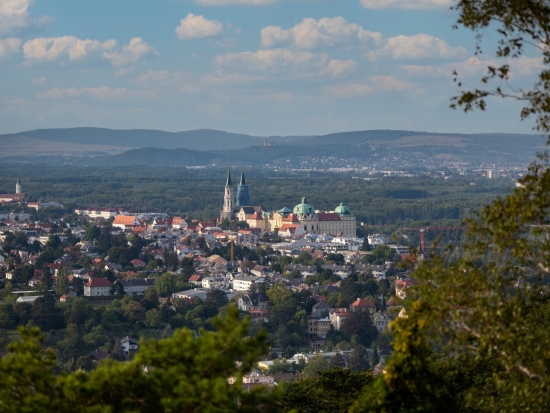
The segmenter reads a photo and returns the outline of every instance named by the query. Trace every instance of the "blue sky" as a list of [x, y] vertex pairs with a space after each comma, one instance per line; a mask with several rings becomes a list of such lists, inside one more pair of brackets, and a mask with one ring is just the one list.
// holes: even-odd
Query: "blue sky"
[[[449, 109], [449, 100], [458, 91], [451, 79], [455, 68], [467, 84], [474, 86], [493, 59], [492, 55], [474, 56], [475, 44], [474, 34], [464, 29], [452, 30], [457, 14], [449, 9], [453, 0], [99, 0], [92, 1], [55, 0], [0, 0], [0, 134], [42, 128], [92, 126], [122, 129], [147, 128], [175, 131], [208, 128], [259, 135], [306, 135], [365, 129], [400, 129], [447, 132], [531, 132], [532, 123], [520, 121], [518, 103], [493, 101], [486, 113], [465, 114]], [[514, 84], [528, 86], [533, 83], [541, 59], [531, 53], [514, 64]], [[486, 44], [489, 53], [497, 37], [488, 30]]]

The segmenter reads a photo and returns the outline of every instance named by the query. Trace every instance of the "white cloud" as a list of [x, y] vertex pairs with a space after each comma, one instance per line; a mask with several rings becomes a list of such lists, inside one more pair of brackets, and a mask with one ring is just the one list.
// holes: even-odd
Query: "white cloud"
[[328, 64], [326, 68], [322, 70], [322, 74], [325, 74], [335, 78], [356, 70], [357, 68], [357, 63], [352, 60], [343, 61], [332, 59]]
[[353, 46], [362, 45], [373, 45], [377, 46], [382, 44], [383, 38], [382, 34], [378, 32], [371, 32], [354, 23], [350, 23], [342, 17], [330, 18], [326, 17], [318, 20], [311, 18], [305, 18], [293, 27], [287, 30], [277, 26], [270, 26], [266, 27], [261, 30], [261, 44], [265, 47], [272, 47], [287, 44], [302, 49], [313, 49], [321, 47]]
[[418, 35], [408, 36], [402, 35], [394, 37], [388, 39], [386, 44], [379, 49], [368, 52], [367, 57], [372, 60], [388, 57], [396, 60], [409, 59], [438, 58], [446, 59], [457, 58], [461, 58], [467, 56], [467, 51], [463, 46], [452, 47], [444, 40], [425, 34], [416, 34]]
[[34, 4], [34, 0], [0, 0], [0, 34], [7, 33], [13, 33], [30, 26], [43, 26], [51, 23], [51, 17], [44, 15], [37, 19], [30, 19], [28, 9]]
[[370, 9], [402, 9], [409, 10], [413, 9], [428, 10], [446, 8], [452, 7], [453, 1], [451, 0], [360, 0], [360, 4], [365, 8]]
[[123, 46], [122, 51], [105, 52], [101, 55], [110, 61], [115, 66], [119, 67], [136, 63], [146, 57], [151, 56], [157, 56], [161, 54], [140, 37], [135, 37], [130, 40], [129, 44]]
[[251, 70], [277, 72], [300, 69], [304, 70], [316, 67], [320, 68], [326, 66], [329, 57], [325, 54], [314, 54], [310, 52], [290, 50], [288, 49], [275, 49], [271, 50], [260, 50], [256, 52], [247, 51], [238, 53], [229, 53], [217, 57], [216, 61], [219, 65], [228, 66], [242, 66]]
[[208, 20], [202, 15], [196, 15], [189, 13], [185, 18], [181, 19], [180, 24], [175, 31], [180, 40], [196, 39], [216, 36], [222, 33], [223, 29], [223, 24], [218, 20]]
[[90, 97], [99, 100], [107, 100], [122, 99], [128, 97], [128, 91], [124, 88], [113, 89], [105, 86], [98, 88], [87, 88], [89, 87], [78, 88], [74, 87], [70, 88], [61, 88], [57, 87], [43, 93], [37, 95], [38, 98], [49, 99], [61, 99], [67, 97], [71, 98]]
[[523, 56], [515, 59], [511, 59], [507, 61], [495, 59], [484, 59], [474, 56], [460, 62], [450, 63], [439, 65], [404, 65], [402, 66], [410, 77], [419, 78], [442, 78], [451, 79], [453, 71], [457, 72], [461, 78], [467, 78], [480, 77], [487, 73], [487, 66], [498, 67], [508, 62], [510, 68], [511, 78], [530, 76], [538, 72], [544, 65], [541, 57], [530, 58]]
[[23, 49], [24, 55], [28, 62], [51, 62], [64, 57], [68, 57], [72, 61], [87, 57], [90, 52], [99, 52], [113, 49], [117, 44], [115, 40], [108, 40], [104, 42], [89, 39], [83, 40], [77, 38], [73, 36], [64, 36], [55, 38], [38, 38], [25, 42]]
[[409, 83], [396, 78], [390, 75], [378, 75], [369, 77], [369, 81], [371, 82], [373, 86], [376, 90], [387, 91], [401, 91], [412, 88], [412, 85]]
[[0, 39], [0, 58], [4, 58], [12, 54], [18, 53], [20, 49], [22, 43], [20, 39], [16, 38], [9, 38], [5, 39]]
[[374, 93], [374, 89], [369, 85], [359, 82], [350, 82], [346, 83], [322, 87], [324, 91], [332, 96], [339, 98], [349, 98], [362, 97]]
[[43, 75], [42, 77], [37, 77], [32, 79], [32, 83], [35, 84], [37, 84], [44, 83], [46, 79]]
[[196, 3], [202, 6], [218, 6], [239, 5], [265, 5], [274, 3], [279, 0], [196, 0]]
[[353, 71], [357, 69], [357, 63], [352, 60], [343, 61], [334, 59], [330, 60], [326, 53], [314, 53], [307, 51], [303, 51], [288, 49], [267, 49], [254, 52], [249, 51], [237, 53], [230, 53], [218, 56], [215, 62], [220, 66], [225, 66], [238, 67], [247, 70], [261, 72], [280, 73], [284, 73], [292, 75], [317, 75], [334, 77], [338, 77]]
[[336, 98], [357, 98], [376, 94], [379, 92], [386, 92], [412, 90], [414, 86], [409, 83], [396, 78], [390, 75], [377, 75], [369, 77], [368, 82], [360, 82], [358, 81], [342, 83], [323, 87], [324, 92]]

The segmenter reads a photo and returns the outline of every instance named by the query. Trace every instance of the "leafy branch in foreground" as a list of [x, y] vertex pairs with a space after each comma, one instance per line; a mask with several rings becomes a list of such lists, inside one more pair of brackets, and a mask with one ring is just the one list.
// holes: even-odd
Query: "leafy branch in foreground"
[[80, 371], [72, 374], [55, 375], [55, 354], [51, 351], [44, 351], [41, 347], [42, 337], [37, 329], [30, 330], [20, 328], [21, 340], [10, 344], [8, 355], [0, 360], [0, 412], [224, 412], [272, 412], [282, 390], [276, 389], [268, 392], [265, 388], [243, 389], [241, 382], [243, 375], [250, 371], [259, 357], [267, 352], [266, 333], [262, 331], [256, 337], [248, 338], [249, 321], [239, 322], [238, 310], [230, 306], [226, 318], [212, 321], [218, 331], [210, 332], [202, 330], [196, 335], [188, 329], [176, 330], [172, 337], [161, 340], [144, 342], [134, 360], [122, 363], [108, 360], [89, 373]]
[[[496, 53], [497, 61], [488, 65], [486, 75], [481, 78], [483, 85], [497, 80], [500, 84], [494, 88], [467, 90], [452, 99], [451, 108], [462, 107], [467, 112], [477, 108], [482, 110], [486, 109], [486, 97], [510, 98], [527, 103], [521, 111], [521, 120], [525, 119], [532, 115], [536, 115], [536, 129], [546, 133], [550, 132], [550, 6], [546, 0], [459, 0], [454, 9], [461, 13], [457, 23], [476, 32], [477, 44], [476, 55], [482, 55], [481, 42], [487, 28], [496, 24], [499, 37]], [[510, 79], [524, 69], [524, 65], [539, 72], [537, 79], [530, 89], [525, 89], [509, 84]], [[541, 57], [528, 59], [523, 62], [517, 59], [527, 54], [529, 46]], [[460, 88], [464, 84], [457, 79], [459, 74], [455, 71], [454, 78]]]
[[362, 396], [351, 411], [481, 411], [485, 412], [546, 411], [550, 401], [550, 258], [550, 167], [545, 161], [531, 167], [530, 173], [522, 180], [522, 185], [507, 197], [498, 199], [468, 221], [468, 239], [458, 260], [447, 262], [444, 253], [427, 258], [415, 271], [416, 285], [408, 291], [405, 305], [406, 317], [396, 320], [392, 325], [395, 353], [382, 378]]

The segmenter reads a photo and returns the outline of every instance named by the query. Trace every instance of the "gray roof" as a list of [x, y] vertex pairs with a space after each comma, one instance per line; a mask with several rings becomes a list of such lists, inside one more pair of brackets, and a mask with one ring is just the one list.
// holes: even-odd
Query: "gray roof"
[[144, 287], [150, 286], [154, 286], [154, 280], [152, 279], [134, 279], [130, 280], [121, 280], [120, 282], [123, 286], [124, 287], [135, 287], [146, 286]]

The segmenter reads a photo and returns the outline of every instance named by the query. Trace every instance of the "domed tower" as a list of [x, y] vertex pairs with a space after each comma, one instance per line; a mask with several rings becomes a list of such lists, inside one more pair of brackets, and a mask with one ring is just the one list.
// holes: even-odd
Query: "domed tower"
[[304, 196], [301, 203], [295, 206], [293, 210], [293, 214], [296, 215], [300, 222], [306, 232], [316, 233], [319, 229], [318, 217], [315, 210], [313, 206], [307, 203], [307, 201]]
[[223, 221], [224, 217], [232, 221], [234, 212], [234, 198], [233, 189], [230, 171], [228, 173], [225, 188], [224, 199], [224, 203], [223, 208], [221, 212], [220, 217]]
[[236, 200], [235, 207], [249, 206], [251, 205], [249, 192], [248, 187], [245, 180], [244, 171], [243, 171], [241, 175], [240, 183], [237, 187], [236, 194]]
[[22, 188], [18, 177], [16, 184], [15, 194], [16, 192], [17, 194], [22, 193]]
[[350, 209], [341, 202], [340, 205], [335, 208], [335, 213], [339, 214], [341, 225], [341, 231], [344, 236], [352, 237], [356, 237], [356, 217], [352, 214]]

